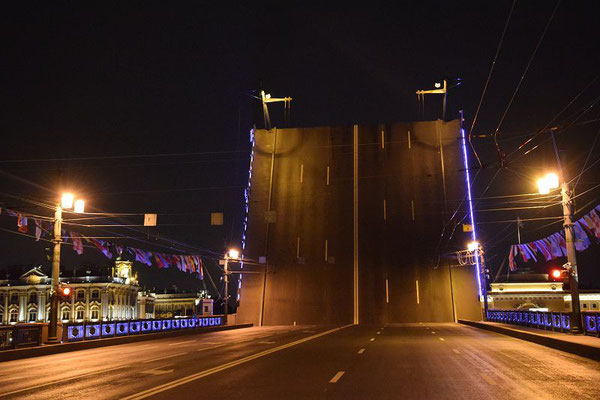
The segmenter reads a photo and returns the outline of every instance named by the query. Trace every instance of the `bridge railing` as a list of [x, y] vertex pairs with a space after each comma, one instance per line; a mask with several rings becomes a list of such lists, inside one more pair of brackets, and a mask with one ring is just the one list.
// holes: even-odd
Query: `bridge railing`
[[[563, 332], [570, 332], [571, 313], [555, 312], [525, 311], [513, 310], [488, 310], [488, 321], [524, 326], [545, 330]], [[596, 312], [583, 312], [582, 317], [585, 334], [600, 337], [600, 313]]]
[[87, 340], [93, 340], [103, 338], [123, 336], [139, 335], [178, 330], [188, 330], [208, 327], [225, 325], [225, 320], [223, 316], [218, 315], [216, 316], [197, 316], [178, 318], [154, 319], [125, 320], [121, 321], [107, 321], [72, 323], [67, 323], [63, 324], [63, 342], [73, 342]]

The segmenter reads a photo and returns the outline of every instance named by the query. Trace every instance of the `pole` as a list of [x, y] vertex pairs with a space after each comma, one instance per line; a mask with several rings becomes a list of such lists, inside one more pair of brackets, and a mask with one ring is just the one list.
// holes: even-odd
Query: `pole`
[[572, 195], [567, 183], [563, 181], [561, 189], [564, 220], [564, 224], [567, 253], [567, 258], [569, 266], [570, 284], [572, 310], [571, 323], [571, 332], [576, 334], [582, 332], [581, 312], [580, 308], [579, 289], [576, 255], [574, 241], [572, 217]]
[[353, 295], [354, 299], [353, 304], [353, 324], [359, 324], [359, 243], [359, 223], [358, 219], [359, 215], [359, 182], [358, 178], [359, 158], [358, 159], [359, 144], [358, 125], [354, 125], [353, 130], [353, 168], [354, 172], [353, 177]]
[[53, 243], [54, 241], [52, 268], [52, 277], [51, 300], [50, 318], [48, 336], [48, 342], [54, 343], [59, 342], [57, 330], [58, 318], [58, 311], [59, 301], [58, 296], [60, 268], [60, 252], [62, 229], [61, 230], [62, 218], [62, 209], [60, 205], [57, 205], [55, 212], [54, 225], [54, 236]]
[[[259, 318], [259, 326], [264, 326], [264, 320], [266, 295], [268, 264], [269, 234], [270, 221], [268, 219], [266, 222], [264, 247], [265, 265], [265, 272], [263, 279], [261, 302], [261, 306]], [[267, 207], [267, 213], [270, 214], [272, 205], [273, 183], [275, 159], [277, 148], [277, 128], [275, 128], [273, 132], [274, 135], [273, 140], [273, 147], [271, 157], [271, 161], [269, 183], [269, 187]]]
[[482, 321], [487, 321], [488, 307], [488, 297], [487, 270], [485, 265], [484, 252], [480, 249], [476, 249], [476, 257], [480, 257], [480, 261], [482, 280], [482, 294], [484, 302], [484, 309]]
[[228, 297], [228, 278], [229, 274], [228, 267], [229, 255], [227, 254], [225, 255], [224, 274], [224, 284], [225, 282], [224, 294], [225, 300], [224, 298], [225, 305], [224, 309], [225, 323], [228, 324], [228, 306], [229, 302]]

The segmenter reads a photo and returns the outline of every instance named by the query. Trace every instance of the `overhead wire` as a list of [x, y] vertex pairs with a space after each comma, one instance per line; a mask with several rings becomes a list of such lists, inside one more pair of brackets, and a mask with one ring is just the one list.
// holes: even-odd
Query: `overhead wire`
[[503, 31], [498, 44], [494, 58], [489, 71], [488, 76], [473, 119], [471, 126], [469, 130], [468, 139], [470, 146], [473, 151], [478, 162], [480, 167], [484, 166], [483, 165], [477, 152], [475, 148], [472, 143], [472, 136], [473, 130], [477, 120], [482, 103], [484, 98], [496, 63], [504, 38], [517, 0], [513, 0]]
[[516, 96], [527, 73], [534, 59], [541, 44], [552, 21], [556, 12], [560, 6], [561, 0], [558, 0], [554, 9], [538, 41], [536, 46], [533, 51], [522, 75], [505, 110], [501, 117], [499, 122], [494, 133], [494, 141], [498, 155], [501, 168], [504, 164], [504, 160], [505, 156], [497, 138], [502, 124]]

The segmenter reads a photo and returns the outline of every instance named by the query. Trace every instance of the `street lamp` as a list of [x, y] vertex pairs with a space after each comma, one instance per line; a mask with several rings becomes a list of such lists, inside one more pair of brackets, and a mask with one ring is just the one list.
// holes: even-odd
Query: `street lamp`
[[54, 237], [53, 241], [54, 245], [53, 251], [52, 270], [52, 280], [51, 297], [50, 318], [48, 332], [48, 342], [55, 343], [60, 341], [57, 333], [59, 294], [60, 257], [60, 248], [62, 241], [62, 213], [63, 209], [70, 209], [74, 207], [74, 212], [79, 213], [84, 213], [84, 201], [80, 199], [74, 202], [74, 196], [70, 193], [66, 193], [62, 196], [60, 204], [56, 205], [54, 221]]
[[481, 269], [482, 282], [481, 287], [484, 304], [483, 320], [486, 321], [488, 312], [488, 296], [487, 292], [488, 272], [485, 265], [484, 253], [480, 243], [476, 241], [472, 241], [467, 244], [468, 251], [474, 253], [475, 260], [479, 259], [480, 263]]
[[553, 189], [561, 188], [563, 216], [564, 219], [563, 226], [565, 230], [565, 236], [567, 252], [567, 262], [566, 267], [570, 277], [569, 281], [570, 285], [572, 309], [571, 326], [572, 333], [578, 333], [582, 332], [581, 312], [580, 308], [579, 289], [577, 266], [572, 218], [573, 208], [572, 193], [567, 182], [564, 181], [559, 184], [559, 178], [557, 174], [553, 173], [549, 173], [537, 181], [540, 194], [548, 194]]
[[229, 302], [228, 285], [230, 270], [229, 272], [228, 264], [230, 259], [238, 262], [239, 253], [240, 252], [236, 249], [231, 248], [225, 255], [224, 262], [224, 283], [225, 287], [224, 290], [225, 298], [224, 315], [225, 319], [225, 323], [228, 324], [228, 308]]

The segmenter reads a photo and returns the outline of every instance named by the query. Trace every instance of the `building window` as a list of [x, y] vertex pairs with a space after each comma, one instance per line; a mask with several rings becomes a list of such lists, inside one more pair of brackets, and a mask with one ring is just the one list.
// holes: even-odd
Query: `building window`
[[77, 300], [80, 301], [84, 301], [85, 299], [85, 292], [82, 290], [81, 290], [77, 292]]
[[68, 309], [64, 309], [61, 314], [61, 319], [64, 321], [68, 321], [70, 318], [70, 310]]
[[91, 299], [94, 300], [99, 300], [100, 298], [100, 291], [96, 290], [93, 290], [91, 293]]
[[30, 309], [28, 315], [28, 321], [31, 322], [35, 322], [37, 318], [37, 311], [34, 309]]
[[2, 311], [0, 311], [0, 325], [2, 325], [4, 320], [4, 315]]
[[17, 310], [14, 310], [14, 309], [10, 311], [9, 316], [9, 322], [11, 323], [15, 323], [17, 322], [18, 314]]
[[0, 293], [0, 303], [4, 303], [4, 293]]
[[29, 299], [29, 303], [36, 304], [37, 302], [37, 294], [35, 293], [30, 293]]
[[13, 293], [11, 294], [10, 303], [13, 304], [18, 304], [18, 293]]
[[91, 311], [91, 319], [94, 320], [98, 320], [99, 318], [99, 310], [96, 308], [92, 308]]

